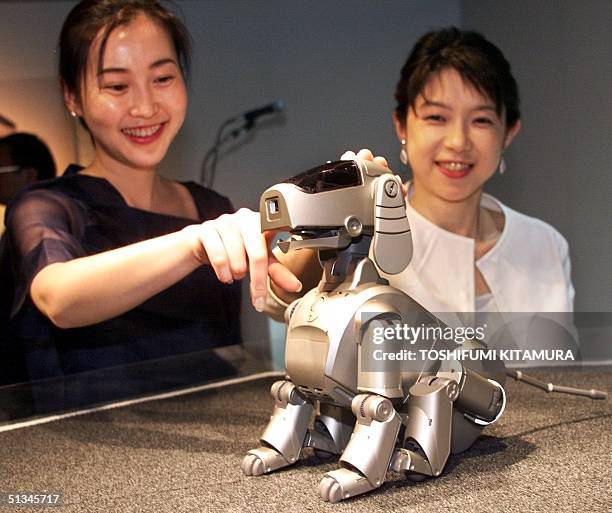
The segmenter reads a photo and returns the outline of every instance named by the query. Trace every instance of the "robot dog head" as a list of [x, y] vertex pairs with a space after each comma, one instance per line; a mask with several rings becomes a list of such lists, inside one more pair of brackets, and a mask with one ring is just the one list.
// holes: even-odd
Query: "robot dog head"
[[279, 247], [285, 252], [291, 249], [309, 248], [323, 250], [344, 248], [363, 235], [373, 236], [372, 245], [374, 259], [381, 270], [388, 274], [396, 274], [407, 268], [412, 256], [412, 240], [401, 187], [401, 180], [388, 169], [369, 161], [351, 160], [330, 162], [289, 179], [285, 182], [272, 186], [263, 193], [260, 200], [261, 230], [287, 230], [293, 235], [290, 241], [279, 242]]

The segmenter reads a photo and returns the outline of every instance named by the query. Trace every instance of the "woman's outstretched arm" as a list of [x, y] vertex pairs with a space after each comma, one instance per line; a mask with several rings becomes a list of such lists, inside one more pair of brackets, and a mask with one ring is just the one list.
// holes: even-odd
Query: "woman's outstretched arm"
[[34, 304], [59, 327], [68, 328], [83, 326], [103, 321], [126, 312], [182, 279], [201, 265], [211, 265], [220, 281], [227, 283], [243, 278], [249, 270], [251, 277], [251, 295], [254, 306], [259, 310], [263, 309], [267, 292], [267, 275], [283, 290], [295, 291], [301, 288], [299, 280], [285, 267], [277, 262], [268, 252], [267, 238], [260, 231], [259, 214], [242, 208], [234, 214], [225, 214], [214, 220], [198, 225], [191, 225], [180, 231], [98, 254], [50, 264], [37, 273], [32, 282], [30, 293]]

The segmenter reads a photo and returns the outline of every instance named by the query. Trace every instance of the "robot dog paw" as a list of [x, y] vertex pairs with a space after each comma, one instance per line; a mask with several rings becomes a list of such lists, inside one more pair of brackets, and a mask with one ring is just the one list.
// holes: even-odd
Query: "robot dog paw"
[[266, 447], [261, 447], [261, 448], [250, 450], [243, 459], [241, 466], [243, 473], [248, 476], [258, 476], [289, 465], [282, 455], [273, 449]]
[[258, 476], [263, 474], [265, 469], [263, 461], [258, 457], [252, 454], [247, 454], [244, 458], [241, 465], [242, 470], [245, 475], [250, 476]]
[[333, 503], [368, 492], [376, 488], [362, 475], [356, 472], [342, 468], [326, 474], [321, 481], [318, 488], [321, 498], [325, 501]]
[[321, 480], [318, 489], [321, 497], [324, 501], [333, 503], [337, 503], [343, 499], [343, 491], [339, 483], [333, 478], [327, 475]]

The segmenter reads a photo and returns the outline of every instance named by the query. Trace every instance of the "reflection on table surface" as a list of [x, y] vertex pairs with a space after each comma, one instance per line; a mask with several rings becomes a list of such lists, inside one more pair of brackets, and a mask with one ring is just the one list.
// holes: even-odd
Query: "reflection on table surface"
[[223, 348], [189, 353], [160, 359], [150, 360], [128, 365], [107, 368], [43, 380], [9, 385], [0, 387], [0, 425], [5, 425], [40, 416], [63, 413], [116, 401], [120, 401], [211, 383], [232, 377], [237, 377], [270, 370], [268, 362], [253, 356], [242, 346], [229, 346]]

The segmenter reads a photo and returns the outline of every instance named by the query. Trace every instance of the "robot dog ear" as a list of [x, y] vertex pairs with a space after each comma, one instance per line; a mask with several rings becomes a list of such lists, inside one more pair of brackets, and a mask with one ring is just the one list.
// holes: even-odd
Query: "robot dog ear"
[[383, 272], [391, 275], [400, 273], [408, 266], [412, 258], [413, 248], [410, 226], [406, 214], [406, 208], [402, 191], [400, 178], [390, 174], [386, 174], [379, 177], [376, 181], [374, 189], [374, 225], [373, 254], [375, 262]]

